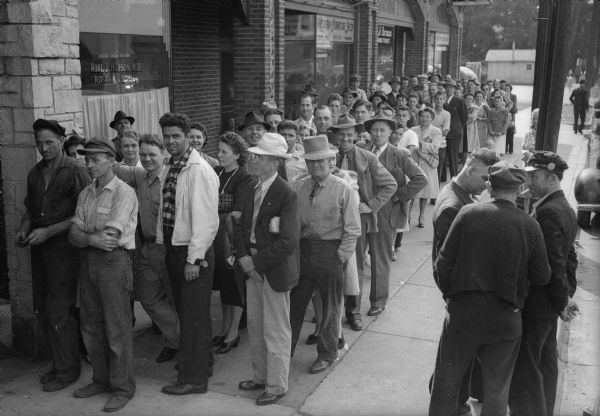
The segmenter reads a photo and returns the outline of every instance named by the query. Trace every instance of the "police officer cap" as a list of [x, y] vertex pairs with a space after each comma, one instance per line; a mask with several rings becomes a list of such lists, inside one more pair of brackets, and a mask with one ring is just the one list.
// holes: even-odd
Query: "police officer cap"
[[564, 171], [568, 169], [568, 165], [560, 156], [555, 153], [548, 151], [536, 151], [529, 159], [526, 164], [525, 171], [529, 172], [541, 169], [545, 169], [560, 176]]
[[61, 137], [65, 136], [65, 128], [63, 127], [55, 120], [37, 119], [33, 124], [33, 129], [35, 133], [40, 130], [44, 130], [44, 129], [53, 131]]
[[505, 161], [501, 161], [493, 165], [489, 168], [489, 180], [493, 189], [497, 189], [514, 190], [526, 182], [526, 174], [524, 170], [519, 168], [514, 165], [510, 164]]

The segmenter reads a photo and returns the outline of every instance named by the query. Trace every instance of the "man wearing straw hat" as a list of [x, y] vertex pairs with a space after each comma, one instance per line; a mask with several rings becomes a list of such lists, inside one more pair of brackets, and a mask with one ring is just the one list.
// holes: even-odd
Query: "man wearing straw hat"
[[296, 194], [277, 173], [284, 160], [289, 159], [288, 146], [283, 136], [275, 133], [266, 133], [257, 145], [248, 149], [251, 156], [249, 169], [258, 181], [257, 187], [247, 193], [243, 204], [240, 225], [236, 228], [235, 243], [237, 260], [247, 277], [247, 316], [253, 375], [251, 379], [239, 383], [239, 389], [247, 391], [264, 390], [263, 394], [256, 400], [256, 405], [268, 405], [276, 403], [287, 391], [292, 333], [290, 322], [290, 291], [297, 283], [299, 274], [298, 243], [300, 228]]
[[330, 149], [327, 135], [318, 135], [304, 140], [305, 152], [301, 155], [306, 161], [310, 176], [296, 181], [293, 185], [298, 195], [298, 206], [301, 218], [300, 253], [300, 278], [297, 286], [292, 290], [290, 318], [292, 326], [292, 353], [298, 340], [307, 306], [315, 289], [319, 290], [323, 304], [323, 316], [317, 342], [318, 357], [308, 371], [313, 374], [320, 373], [330, 366], [337, 358], [339, 327], [343, 289], [343, 273], [345, 265], [354, 252], [357, 239], [361, 236], [360, 216], [355, 194], [346, 182], [330, 173], [329, 158], [336, 155], [336, 151]]

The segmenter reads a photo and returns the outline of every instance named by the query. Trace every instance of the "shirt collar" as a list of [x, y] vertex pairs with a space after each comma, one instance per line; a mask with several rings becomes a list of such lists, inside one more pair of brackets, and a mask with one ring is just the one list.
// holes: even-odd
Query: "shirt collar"
[[179, 159], [175, 161], [172, 155], [170, 158], [168, 164], [173, 166], [178, 165], [183, 165], [187, 164], [193, 149], [194, 148], [190, 145], [187, 150]]
[[466, 192], [453, 178], [450, 182], [450, 185], [457, 195], [458, 194], [466, 203], [471, 203], [475, 202], [471, 195]]
[[[390, 142], [387, 142], [379, 148], [381, 154], [386, 150], [389, 143]], [[373, 151], [374, 153], [377, 149], [377, 148], [374, 144], [373, 146]]]
[[256, 187], [257, 189], [259, 185], [260, 186], [262, 191], [264, 192], [264, 191], [268, 190], [278, 176], [278, 174], [277, 172], [267, 179], [263, 181], [259, 181]]
[[329, 182], [331, 179], [332, 174], [330, 173], [329, 173], [326, 178], [325, 178], [317, 183], [315, 181], [311, 176], [311, 179], [313, 183], [318, 185], [322, 188], [326, 188], [325, 187]]
[[96, 184], [98, 179], [94, 179], [93, 187], [92, 188], [95, 194], [98, 194], [105, 190], [105, 189], [112, 192], [116, 187], [117, 185], [118, 178], [115, 174], [113, 177], [102, 189], [98, 190]]
[[159, 177], [162, 172], [165, 168], [165, 167], [163, 164], [156, 174], [154, 178], [155, 179], [152, 179], [148, 171], [146, 171], [144, 177], [149, 183], [153, 183], [155, 180], [159, 179]]
[[546, 200], [552, 195], [556, 193], [557, 192], [561, 191], [561, 189], [558, 189], [545, 195], [537, 201], [536, 202], [532, 204], [532, 210], [531, 214], [532, 216], [535, 215], [537, 208]]

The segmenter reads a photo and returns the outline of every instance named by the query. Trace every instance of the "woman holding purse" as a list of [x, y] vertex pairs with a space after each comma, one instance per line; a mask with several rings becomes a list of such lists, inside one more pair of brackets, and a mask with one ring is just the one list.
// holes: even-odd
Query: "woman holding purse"
[[224, 354], [230, 351], [232, 347], [237, 347], [239, 340], [238, 326], [242, 315], [244, 303], [244, 277], [242, 271], [234, 267], [233, 244], [234, 228], [241, 215], [241, 205], [247, 191], [251, 189], [253, 178], [242, 168], [244, 161], [244, 153], [247, 147], [245, 140], [235, 132], [227, 132], [220, 137], [218, 158], [219, 166], [214, 168], [220, 179], [219, 196], [219, 228], [213, 244], [215, 253], [215, 265], [213, 290], [219, 290], [223, 314], [222, 329], [218, 336], [213, 337], [213, 345], [216, 349], [215, 354]]
[[424, 228], [424, 217], [427, 200], [432, 199], [436, 199], [439, 192], [439, 185], [437, 169], [439, 162], [438, 151], [441, 145], [443, 139], [441, 129], [430, 125], [435, 115], [434, 111], [430, 107], [425, 107], [419, 111], [419, 125], [411, 129], [417, 134], [419, 141], [419, 146], [414, 149], [413, 154], [413, 159], [425, 173], [428, 179], [428, 185], [419, 192], [411, 202], [409, 213], [409, 220], [411, 215], [413, 205], [415, 200], [419, 198], [419, 209], [418, 228]]

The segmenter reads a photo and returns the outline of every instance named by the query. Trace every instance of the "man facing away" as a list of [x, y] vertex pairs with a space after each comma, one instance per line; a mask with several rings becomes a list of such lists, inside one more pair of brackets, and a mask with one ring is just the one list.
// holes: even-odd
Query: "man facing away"
[[240, 224], [236, 229], [235, 243], [237, 259], [246, 276], [248, 326], [253, 372], [252, 379], [240, 382], [239, 388], [246, 391], [265, 390], [256, 401], [257, 406], [275, 404], [288, 390], [288, 381], [292, 332], [290, 321], [290, 291], [297, 284], [299, 272], [298, 245], [300, 227], [296, 194], [277, 172], [284, 160], [290, 157], [285, 139], [280, 134], [266, 133], [258, 145], [249, 149], [251, 156], [249, 171], [259, 181], [254, 190], [247, 193], [242, 209]]
[[583, 128], [585, 124], [586, 117], [586, 113], [589, 107], [589, 91], [586, 90], [586, 81], [582, 79], [579, 87], [573, 90], [568, 100], [573, 104], [574, 120], [573, 128], [574, 133], [582, 133]]
[[330, 150], [328, 139], [325, 134], [305, 139], [304, 144], [305, 152], [302, 156], [306, 161], [310, 176], [298, 180], [292, 184], [298, 195], [298, 203], [301, 221], [300, 248], [300, 278], [297, 286], [292, 290], [290, 317], [292, 328], [292, 354], [297, 343], [302, 326], [306, 308], [316, 288], [319, 292], [323, 303], [321, 326], [317, 341], [317, 358], [308, 371], [314, 374], [322, 372], [331, 365], [337, 357], [340, 315], [343, 296], [343, 272], [346, 264], [354, 252], [357, 240], [361, 233], [359, 212], [355, 194], [346, 182], [330, 173], [329, 158], [335, 155], [335, 151]]
[[521, 339], [521, 310], [530, 284], [547, 284], [550, 273], [543, 236], [538, 223], [516, 206], [515, 201], [526, 178], [524, 171], [505, 162], [499, 162], [490, 167], [487, 188], [493, 198], [491, 202], [468, 205], [462, 208], [452, 224], [435, 263], [434, 272], [448, 309], [439, 343], [428, 415], [447, 415], [457, 409], [460, 386], [466, 371], [476, 355], [481, 359], [484, 396], [482, 415], [506, 416], [510, 382]]
[[565, 197], [560, 185], [564, 172], [568, 167], [561, 157], [552, 152], [539, 151], [528, 161], [525, 169], [528, 174], [527, 182], [532, 196], [540, 199], [533, 206], [532, 216], [541, 226], [551, 270], [550, 280], [546, 286], [532, 285], [523, 310], [523, 335], [512, 381], [509, 402], [512, 416], [552, 416], [556, 397], [558, 374], [557, 328], [558, 317], [566, 321], [572, 319], [576, 314], [578, 307], [571, 299], [575, 292], [577, 283], [575, 274], [577, 265], [577, 258], [574, 247], [577, 230], [576, 215]]
[[80, 193], [75, 214], [69, 233], [69, 241], [75, 246], [81, 248], [80, 295], [81, 329], [83, 338], [93, 369], [92, 383], [75, 391], [74, 396], [78, 398], [87, 398], [109, 391], [113, 394], [102, 411], [108, 412], [117, 411], [126, 405], [135, 393], [135, 380], [133, 374], [133, 334], [131, 323], [130, 293], [133, 285], [133, 277], [130, 251], [135, 248], [135, 231], [137, 223], [138, 203], [134, 190], [115, 176], [113, 169], [117, 152], [112, 142], [106, 138], [91, 138], [78, 153], [84, 154], [89, 175], [96, 180]]
[[163, 393], [173, 395], [199, 394], [207, 392], [208, 375], [212, 372], [210, 361], [210, 309], [214, 264], [214, 252], [212, 246], [218, 227], [218, 195], [219, 181], [215, 172], [201, 155], [189, 145], [190, 119], [184, 114], [165, 113], [159, 121], [165, 146], [171, 157], [166, 168], [162, 170], [159, 176], [162, 187], [162, 197], [160, 201], [156, 234], [156, 243], [165, 245], [166, 263], [180, 322], [180, 341], [178, 357], [178, 374], [176, 383], [162, 387]]
[[79, 193], [90, 183], [91, 179], [81, 161], [69, 157], [62, 152], [65, 130], [59, 123], [53, 120], [37, 119], [33, 125], [36, 146], [42, 158], [30, 171], [27, 178], [27, 195], [24, 202], [26, 209], [16, 236], [16, 244], [23, 248], [31, 244], [31, 265], [34, 312], [43, 331], [47, 332], [52, 359], [52, 369], [40, 377], [43, 391], [56, 391], [66, 387], [78, 379], [80, 374], [80, 363], [78, 325], [73, 313], [77, 296], [77, 285], [79, 273], [79, 262], [76, 250], [68, 241], [68, 233], [75, 210]]

